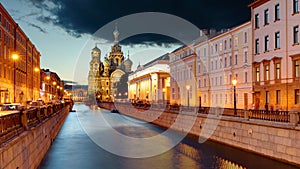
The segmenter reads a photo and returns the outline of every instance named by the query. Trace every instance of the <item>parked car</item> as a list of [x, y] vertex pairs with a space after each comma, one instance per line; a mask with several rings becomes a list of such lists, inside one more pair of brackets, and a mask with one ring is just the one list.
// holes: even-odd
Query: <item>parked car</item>
[[1, 111], [11, 111], [16, 110], [17, 111], [25, 109], [25, 107], [18, 103], [5, 103], [7, 104], [2, 104], [0, 108]]
[[40, 108], [46, 105], [44, 103], [43, 101], [33, 101], [29, 103], [28, 106], [29, 110], [31, 108]]

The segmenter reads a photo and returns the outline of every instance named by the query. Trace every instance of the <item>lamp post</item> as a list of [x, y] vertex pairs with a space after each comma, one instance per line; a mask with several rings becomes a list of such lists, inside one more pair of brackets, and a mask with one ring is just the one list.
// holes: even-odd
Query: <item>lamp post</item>
[[238, 80], [234, 79], [233, 78], [232, 83], [234, 87], [234, 116], [237, 116], [237, 112], [236, 103], [236, 87], [237, 81]]
[[33, 70], [32, 77], [32, 95], [33, 99], [35, 99], [34, 94], [34, 71], [36, 73], [40, 71], [41, 70], [37, 67], [36, 66]]
[[187, 105], [189, 109], [189, 95], [190, 85], [188, 85], [186, 86], [187, 92]]
[[13, 90], [14, 102], [16, 102], [16, 93], [15, 95], [16, 91], [16, 60], [20, 59], [19, 58], [19, 55], [16, 53], [15, 52], [12, 56], [12, 58], [14, 62], [14, 83]]

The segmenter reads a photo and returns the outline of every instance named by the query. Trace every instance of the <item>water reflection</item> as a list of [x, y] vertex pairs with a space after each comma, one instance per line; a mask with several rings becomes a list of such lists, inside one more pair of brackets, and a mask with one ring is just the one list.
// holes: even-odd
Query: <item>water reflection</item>
[[[240, 150], [220, 144], [208, 141], [202, 144], [197, 143], [198, 138], [194, 136], [188, 136], [178, 144], [170, 150], [156, 156], [145, 158], [131, 158], [118, 156], [109, 152], [94, 144], [78, 123], [79, 121], [75, 113], [70, 113], [60, 133], [47, 154], [40, 167], [42, 169], [66, 169], [70, 168], [75, 169], [92, 168], [119, 169], [178, 169], [258, 169], [262, 168], [267, 169], [296, 169], [297, 167], [283, 163], [251, 153]], [[156, 126], [146, 123], [133, 125], [131, 119], [130, 122], [124, 121], [119, 121], [119, 119], [126, 119], [117, 114], [112, 114], [107, 112], [91, 111], [84, 111], [81, 115], [87, 124], [91, 118], [94, 119], [102, 112], [112, 120], [109, 124], [113, 125], [116, 131], [131, 137], [150, 137], [163, 132], [164, 130]], [[106, 140], [116, 143], [117, 148], [129, 151], [136, 151], [134, 150], [126, 149], [126, 147], [136, 147], [142, 149], [142, 151], [151, 151], [152, 146], [139, 147], [137, 142], [125, 142], [113, 137], [103, 128], [97, 131], [99, 138], [107, 136]], [[101, 125], [101, 121], [95, 120]], [[91, 127], [99, 127], [98, 123], [97, 125]], [[165, 138], [166, 141], [171, 138]]]

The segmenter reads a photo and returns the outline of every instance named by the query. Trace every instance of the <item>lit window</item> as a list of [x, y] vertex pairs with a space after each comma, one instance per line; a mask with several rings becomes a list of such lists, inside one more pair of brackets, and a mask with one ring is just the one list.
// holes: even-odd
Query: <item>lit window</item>
[[271, 80], [270, 79], [270, 74], [269, 65], [265, 65], [265, 81]]
[[255, 68], [256, 76], [255, 80], [256, 78], [256, 82], [259, 82], [260, 80], [260, 69], [261, 68], [257, 67]]
[[276, 63], [276, 78], [278, 81], [281, 77], [281, 64], [280, 63]]

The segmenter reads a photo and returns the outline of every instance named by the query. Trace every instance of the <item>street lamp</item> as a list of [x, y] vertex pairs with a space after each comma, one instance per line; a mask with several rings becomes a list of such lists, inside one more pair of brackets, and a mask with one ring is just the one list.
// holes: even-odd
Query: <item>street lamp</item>
[[16, 53], [15, 52], [12, 56], [12, 58], [14, 62], [14, 84], [13, 91], [14, 95], [13, 93], [14, 98], [14, 102], [16, 102], [16, 95], [15, 97], [16, 90], [15, 92], [16, 88], [16, 60], [20, 59], [19, 58], [19, 55]]
[[237, 81], [238, 80], [234, 79], [233, 78], [232, 83], [234, 87], [234, 116], [237, 116], [236, 101], [236, 89]]
[[32, 95], [33, 99], [35, 99], [34, 94], [34, 71], [36, 73], [40, 71], [41, 70], [37, 67], [36, 66], [33, 70], [32, 77]]
[[189, 95], [190, 85], [188, 85], [186, 86], [187, 92], [187, 105], [189, 108]]

